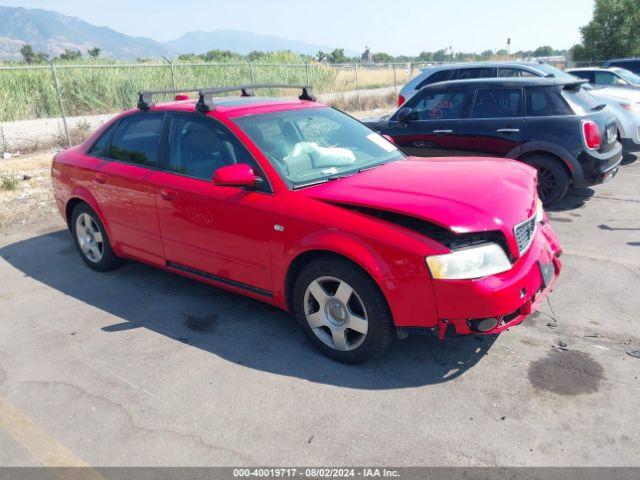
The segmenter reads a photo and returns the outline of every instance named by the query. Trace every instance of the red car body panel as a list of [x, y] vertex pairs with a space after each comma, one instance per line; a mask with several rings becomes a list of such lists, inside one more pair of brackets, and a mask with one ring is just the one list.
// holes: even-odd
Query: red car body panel
[[[304, 255], [329, 252], [346, 257], [364, 269], [377, 284], [386, 299], [397, 327], [445, 328], [453, 324], [457, 333], [470, 333], [468, 319], [509, 316], [509, 321], [495, 328], [494, 334], [522, 321], [552, 287], [544, 288], [538, 261], [555, 264], [554, 283], [561, 269], [559, 242], [547, 222], [541, 223], [529, 249], [520, 257], [513, 233], [514, 226], [535, 214], [536, 183], [535, 170], [519, 162], [501, 159], [473, 158], [407, 158], [339, 180], [292, 191], [249, 137], [232, 121], [235, 117], [283, 110], [324, 107], [311, 101], [267, 100], [248, 104], [222, 105], [207, 113], [228, 127], [246, 147], [264, 171], [273, 193], [218, 186], [210, 182], [155, 169], [92, 157], [86, 153], [111, 122], [101, 128], [82, 145], [56, 154], [52, 169], [54, 196], [62, 215], [68, 220], [70, 202], [85, 201], [98, 213], [117, 255], [135, 259], [270, 303], [288, 311], [290, 287], [286, 279], [292, 265]], [[344, 207], [357, 206], [402, 214], [437, 224], [456, 233], [502, 231], [515, 264], [509, 271], [475, 280], [433, 280], [425, 262], [425, 256], [450, 252], [446, 246], [409, 229]], [[194, 103], [192, 99], [155, 106], [153, 110], [194, 112]]]

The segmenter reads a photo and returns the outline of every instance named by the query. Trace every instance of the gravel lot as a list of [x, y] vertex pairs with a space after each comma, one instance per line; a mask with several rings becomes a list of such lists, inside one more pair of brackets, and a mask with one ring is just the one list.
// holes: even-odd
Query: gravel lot
[[498, 337], [471, 337], [442, 341], [424, 336], [398, 341], [382, 358], [356, 368], [337, 364], [314, 352], [291, 317], [266, 305], [139, 264], [129, 263], [108, 275], [90, 271], [75, 253], [69, 235], [57, 215], [37, 222], [3, 229], [0, 236], [0, 465], [282, 465], [506, 465], [637, 466], [640, 455], [640, 433], [636, 419], [640, 410], [640, 360], [626, 353], [640, 348], [640, 161], [625, 165], [617, 178], [605, 185], [575, 191], [549, 216], [564, 245], [564, 272], [547, 306], [520, 326]]

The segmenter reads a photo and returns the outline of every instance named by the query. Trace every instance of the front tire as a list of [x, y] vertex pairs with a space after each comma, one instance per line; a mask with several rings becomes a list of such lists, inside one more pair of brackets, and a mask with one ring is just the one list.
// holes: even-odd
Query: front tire
[[533, 156], [524, 161], [538, 170], [538, 195], [545, 206], [551, 205], [561, 200], [566, 194], [570, 185], [570, 179], [566, 170], [557, 158], [545, 155]]
[[344, 363], [355, 364], [369, 360], [379, 354], [390, 344], [393, 337], [394, 327], [391, 315], [385, 299], [375, 282], [364, 272], [346, 260], [327, 256], [315, 260], [306, 266], [299, 274], [294, 286], [293, 299], [295, 315], [303, 326], [308, 337], [317, 349], [330, 358]]
[[74, 243], [83, 261], [91, 268], [97, 271], [105, 272], [117, 268], [123, 261], [114, 254], [105, 229], [97, 214], [86, 203], [80, 203], [73, 211], [71, 218], [71, 227]]

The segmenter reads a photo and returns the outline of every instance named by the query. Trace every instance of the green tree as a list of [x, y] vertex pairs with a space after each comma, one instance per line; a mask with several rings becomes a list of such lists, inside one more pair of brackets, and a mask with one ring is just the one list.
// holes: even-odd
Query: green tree
[[249, 52], [246, 57], [250, 62], [257, 62], [263, 60], [267, 55], [267, 53], [262, 51], [258, 51], [254, 50], [254, 51]]
[[588, 24], [581, 28], [582, 43], [573, 47], [571, 51], [574, 60], [602, 60], [610, 58], [636, 56], [640, 54], [640, 0], [595, 0], [593, 19]]
[[446, 61], [448, 56], [446, 50], [442, 49], [435, 52], [434, 51], [433, 57], [433, 61], [440, 62]]
[[89, 49], [87, 52], [91, 58], [97, 58], [100, 56], [101, 50], [100, 48], [96, 47]]
[[372, 58], [373, 62], [380, 63], [388, 63], [393, 61], [393, 57], [390, 55], [386, 53], [383, 52], [373, 53]]
[[551, 56], [555, 54], [555, 50], [550, 46], [541, 46], [534, 50], [533, 55], [533, 56], [538, 57], [546, 57]]
[[26, 44], [21, 47], [20, 52], [22, 56], [24, 61], [27, 63], [33, 63], [35, 59], [36, 55], [31, 45], [27, 44]]
[[338, 48], [336, 48], [330, 53], [328, 58], [330, 63], [346, 63], [350, 60], [345, 56], [344, 52], [344, 49]]
[[62, 60], [67, 60], [71, 61], [80, 59], [82, 55], [80, 51], [78, 50], [65, 49], [63, 53], [58, 56]]

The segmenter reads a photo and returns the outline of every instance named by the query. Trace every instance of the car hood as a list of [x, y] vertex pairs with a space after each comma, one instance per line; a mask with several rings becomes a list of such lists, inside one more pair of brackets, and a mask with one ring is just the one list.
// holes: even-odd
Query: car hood
[[510, 160], [481, 157], [424, 158], [408, 157], [408, 158], [377, 167], [354, 175], [300, 190], [309, 197], [326, 202], [370, 208], [407, 215], [431, 222], [457, 233], [479, 232], [501, 230], [509, 240], [513, 240], [513, 227], [535, 214], [536, 182], [536, 173], [534, 169], [520, 162]]

